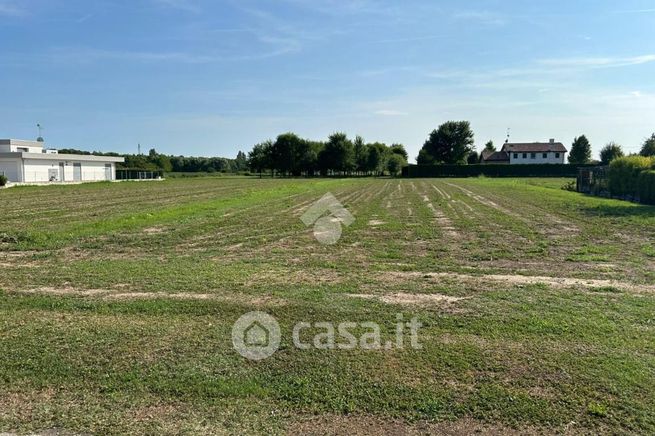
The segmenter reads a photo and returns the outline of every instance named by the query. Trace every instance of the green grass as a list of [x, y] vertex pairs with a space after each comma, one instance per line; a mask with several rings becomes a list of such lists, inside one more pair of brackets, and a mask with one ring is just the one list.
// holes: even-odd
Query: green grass
[[[27, 433], [53, 429], [81, 433], [293, 433], [308, 426], [318, 432], [335, 432], [341, 422], [353, 431], [371, 432], [393, 426], [439, 433], [453, 420], [471, 431], [473, 425], [502, 432], [515, 428], [520, 431], [645, 434], [655, 432], [655, 341], [654, 208], [562, 191], [565, 179], [284, 180], [231, 178], [183, 178], [161, 182], [15, 188], [1, 191], [0, 258], [0, 431]], [[375, 321], [381, 325], [383, 340], [392, 339], [398, 312], [419, 318], [421, 350], [298, 350], [292, 345], [291, 332], [297, 322]], [[240, 357], [231, 346], [231, 328], [237, 317], [252, 310], [264, 310], [277, 318], [283, 333], [281, 348], [270, 358], [256, 363]], [[357, 218], [335, 246], [320, 246], [299, 218], [308, 205], [331, 191]], [[438, 294], [465, 298], [453, 303], [390, 304], [374, 299], [352, 298], [349, 294], [394, 295]], [[583, 283], [590, 280], [608, 280], [606, 285], [592, 287]], [[569, 279], [562, 285], [549, 284], [548, 277]]]

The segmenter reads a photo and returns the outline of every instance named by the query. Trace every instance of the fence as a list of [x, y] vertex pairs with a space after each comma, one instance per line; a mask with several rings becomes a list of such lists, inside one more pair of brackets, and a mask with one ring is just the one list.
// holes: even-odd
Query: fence
[[154, 180], [163, 178], [163, 171], [147, 171], [135, 169], [116, 169], [116, 180]]
[[410, 165], [403, 168], [403, 177], [415, 178], [420, 177], [476, 177], [480, 176], [495, 177], [577, 177], [579, 168], [586, 165], [556, 164], [522, 164], [518, 165], [498, 164], [476, 164], [472, 165]]
[[599, 167], [583, 168], [579, 169], [576, 181], [576, 188], [577, 192], [589, 194], [597, 196], [603, 196], [610, 197], [609, 182], [609, 167], [605, 166], [597, 166]]

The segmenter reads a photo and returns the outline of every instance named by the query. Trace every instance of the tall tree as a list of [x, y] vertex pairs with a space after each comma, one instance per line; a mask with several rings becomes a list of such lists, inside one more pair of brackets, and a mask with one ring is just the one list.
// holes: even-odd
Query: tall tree
[[646, 139], [644, 143], [640, 152], [640, 155], [646, 157], [655, 156], [655, 133], [653, 133], [650, 138]]
[[617, 158], [624, 156], [624, 153], [620, 145], [614, 142], [610, 142], [603, 147], [600, 152], [600, 160], [602, 165], [610, 165], [611, 161]]
[[434, 157], [431, 156], [425, 149], [421, 149], [419, 152], [418, 156], [416, 157], [416, 161], [418, 165], [433, 165], [436, 163]]
[[248, 163], [251, 170], [259, 173], [261, 178], [261, 174], [264, 170], [273, 169], [272, 161], [271, 157], [272, 153], [273, 142], [271, 140], [255, 145], [248, 155]]
[[235, 160], [235, 167], [236, 171], [242, 171], [246, 170], [248, 165], [247, 158], [246, 154], [242, 151], [238, 151], [238, 153]]
[[405, 148], [402, 144], [396, 143], [391, 145], [389, 149], [390, 149], [391, 153], [397, 154], [403, 157], [406, 163], [408, 160], [408, 154]]
[[402, 170], [403, 167], [407, 165], [407, 161], [401, 154], [397, 153], [391, 153], [387, 161], [387, 169], [390, 175], [394, 177], [398, 175]]
[[364, 140], [361, 136], [356, 136], [355, 141], [354, 139], [353, 144], [355, 159], [355, 168], [357, 172], [366, 172], [367, 153], [367, 149]]
[[569, 163], [574, 164], [585, 164], [590, 163], [592, 154], [591, 149], [591, 145], [589, 141], [584, 134], [574, 139], [568, 159]]
[[352, 171], [355, 167], [355, 158], [353, 145], [345, 133], [333, 133], [328, 140], [319, 156], [319, 163], [321, 170], [325, 173], [329, 170], [344, 173]]
[[431, 132], [428, 139], [424, 144], [422, 149], [427, 158], [438, 164], [460, 164], [466, 162], [466, 157], [472, 149], [474, 141], [474, 135], [471, 129], [468, 121], [450, 121], [441, 125], [438, 129]]
[[304, 150], [305, 141], [295, 134], [290, 132], [278, 136], [272, 148], [272, 156], [274, 168], [285, 175], [290, 173], [294, 175], [300, 175], [300, 160]]
[[493, 152], [497, 151], [492, 139], [485, 144], [485, 146], [484, 150]]

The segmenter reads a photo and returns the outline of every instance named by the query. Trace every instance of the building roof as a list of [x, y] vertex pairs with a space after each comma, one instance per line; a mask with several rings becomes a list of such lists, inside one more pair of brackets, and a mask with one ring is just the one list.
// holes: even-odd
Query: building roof
[[556, 152], [565, 153], [568, 151], [562, 143], [558, 142], [551, 141], [551, 142], [542, 143], [538, 142], [532, 143], [504, 143], [502, 150], [506, 152]]
[[504, 151], [498, 151], [482, 150], [482, 161], [487, 162], [501, 162], [505, 161], [509, 162], [510, 158], [508, 154]]
[[0, 158], [18, 158], [38, 160], [63, 161], [74, 161], [97, 162], [108, 162], [121, 163], [125, 161], [124, 157], [89, 155], [63, 154], [32, 153], [26, 152], [15, 152], [1, 153], [0, 151]]
[[38, 147], [42, 147], [45, 146], [43, 142], [29, 140], [7, 139], [0, 139], [0, 145], [6, 145], [25, 146]]

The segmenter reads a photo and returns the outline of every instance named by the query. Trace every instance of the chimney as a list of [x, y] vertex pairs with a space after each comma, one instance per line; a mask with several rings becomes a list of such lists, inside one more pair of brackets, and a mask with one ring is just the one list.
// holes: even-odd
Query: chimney
[[551, 138], [550, 140], [550, 144], [554, 144], [555, 143], [555, 139]]

